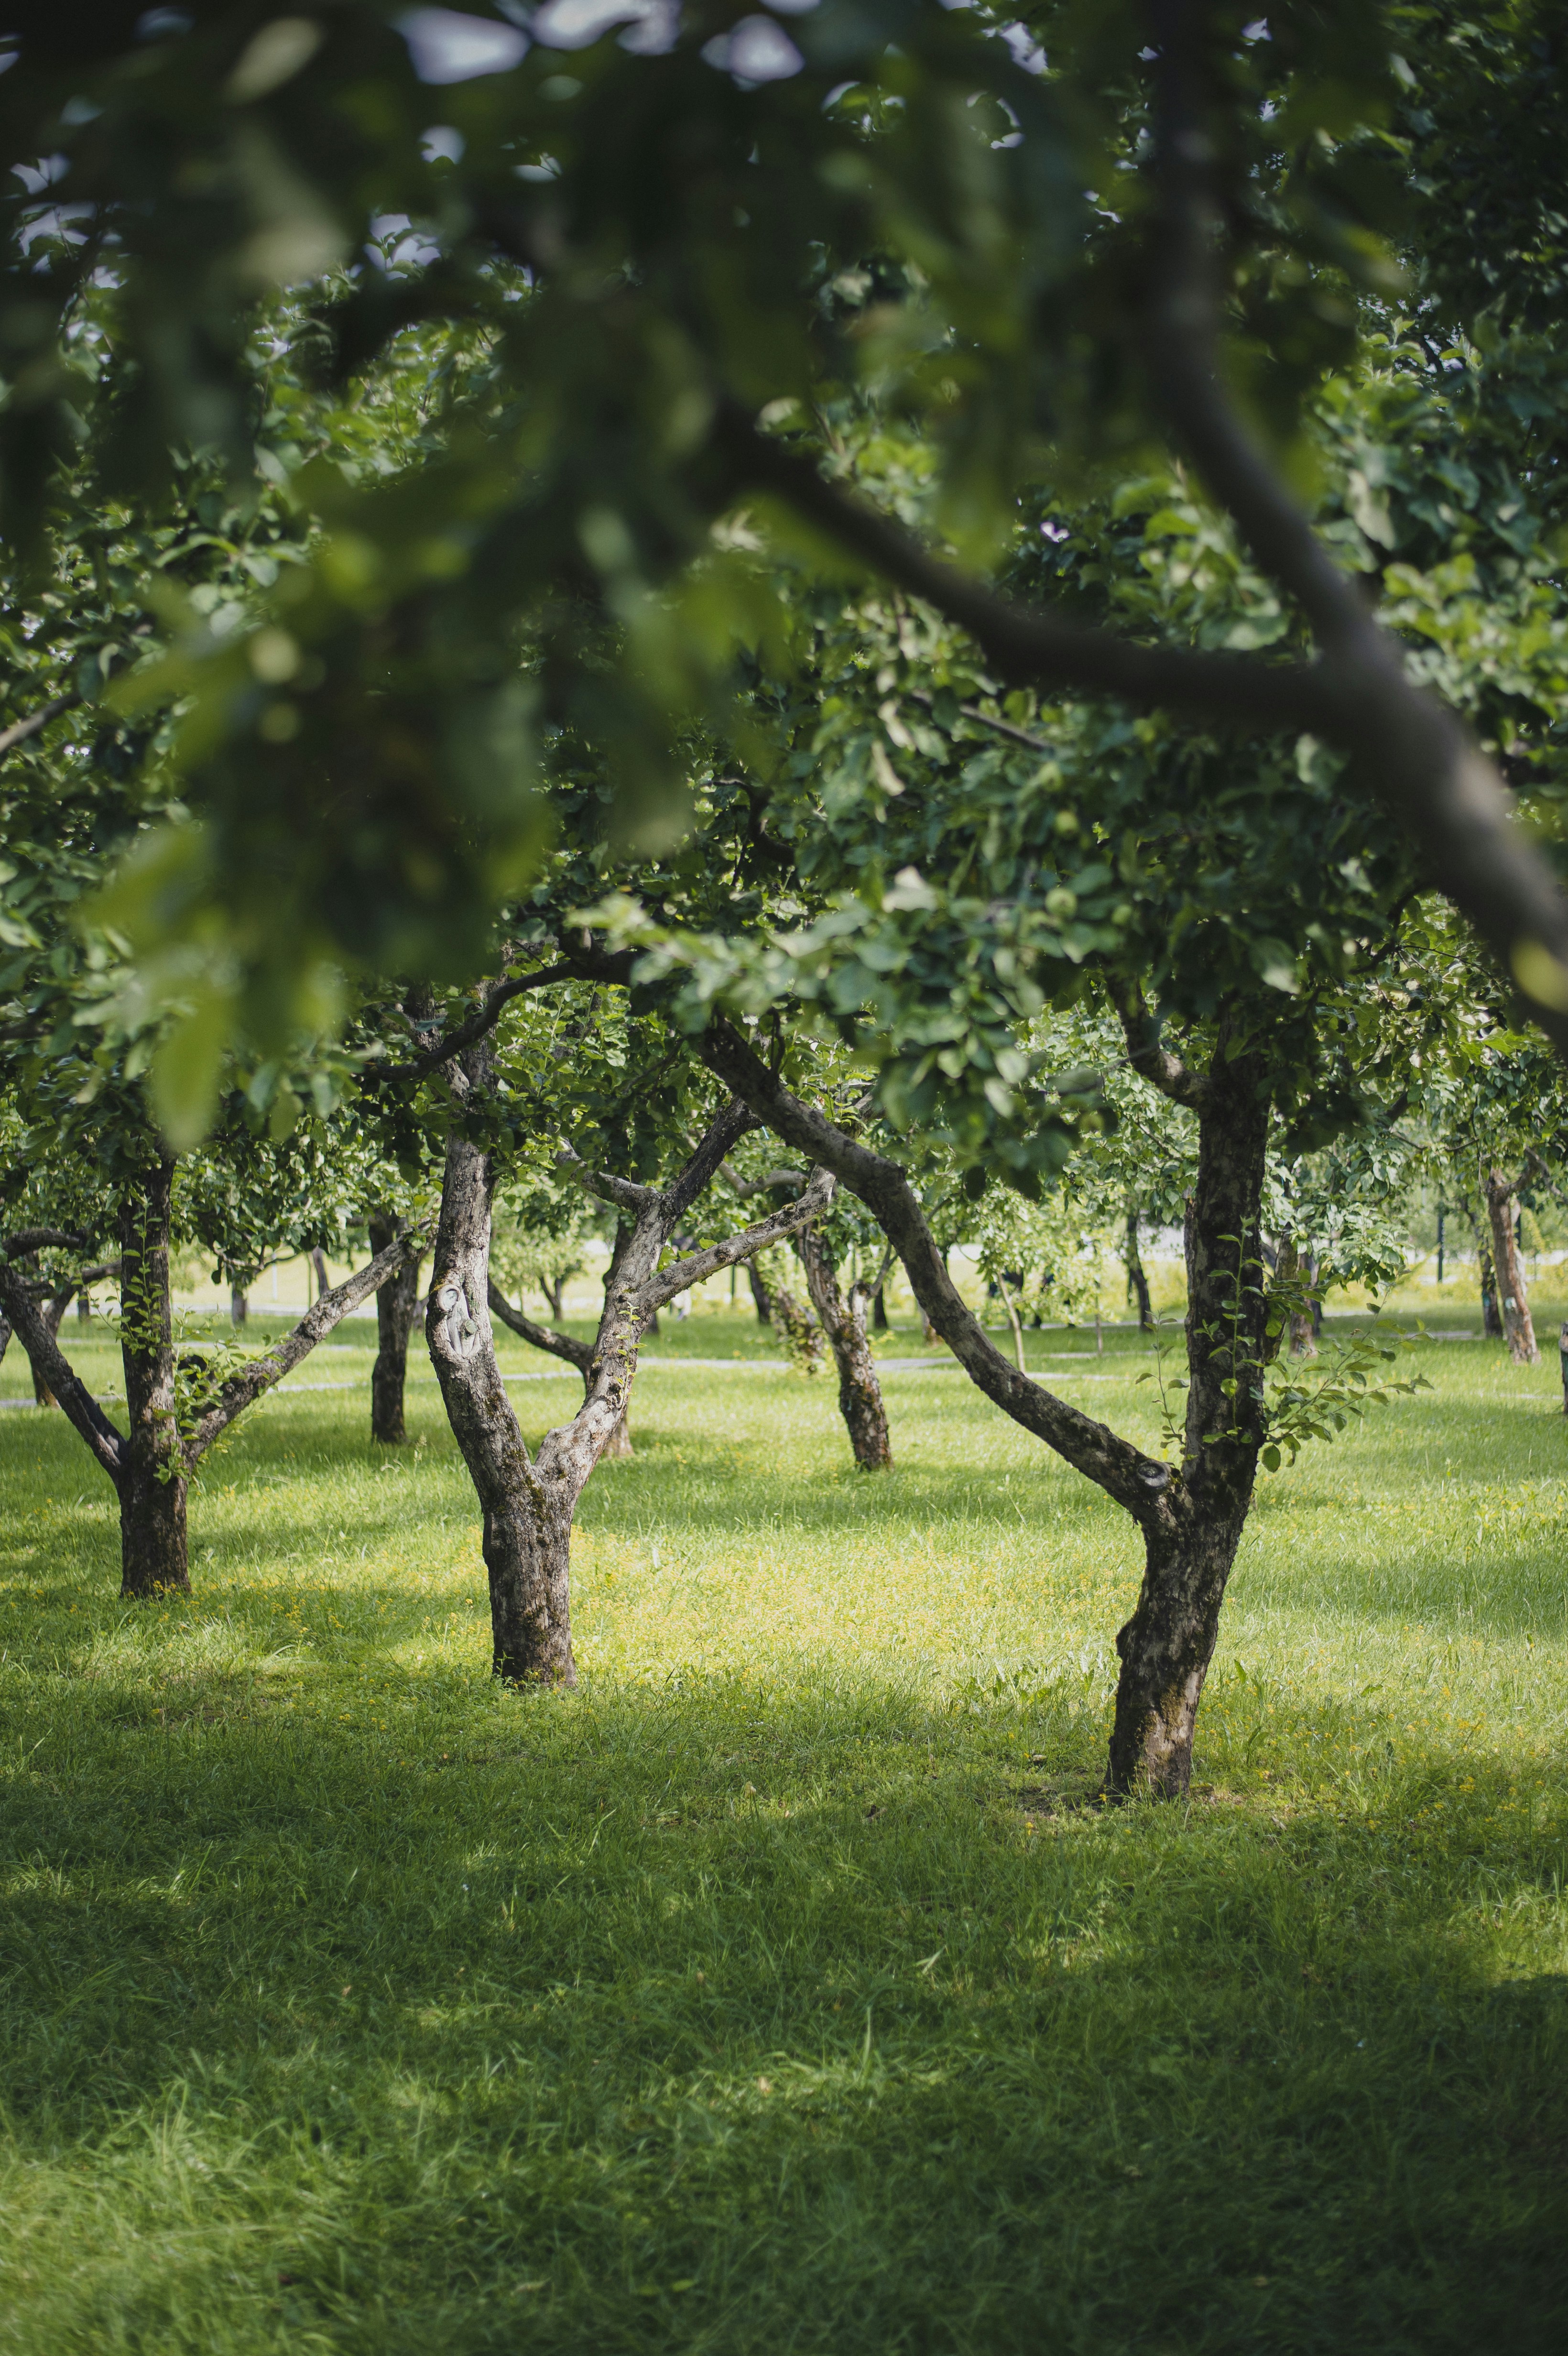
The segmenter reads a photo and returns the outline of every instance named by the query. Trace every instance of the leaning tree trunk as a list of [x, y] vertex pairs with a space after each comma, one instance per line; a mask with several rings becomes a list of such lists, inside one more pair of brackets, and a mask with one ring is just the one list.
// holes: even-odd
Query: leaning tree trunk
[[123, 1596], [142, 1598], [189, 1589], [187, 1529], [187, 1487], [176, 1418], [176, 1359], [172, 1343], [169, 1261], [173, 1161], [165, 1158], [149, 1173], [142, 1192], [126, 1199], [122, 1208], [121, 1334], [129, 1426], [119, 1490]]
[[[382, 1285], [377, 1295], [379, 1347], [371, 1376], [371, 1437], [374, 1444], [399, 1445], [406, 1443], [405, 1391], [409, 1336], [419, 1304], [420, 1256], [410, 1258], [397, 1275]], [[368, 1233], [373, 1255], [384, 1249], [396, 1239], [399, 1222], [379, 1212], [368, 1220]]]
[[581, 1483], [542, 1472], [531, 1463], [496, 1363], [488, 1305], [488, 1264], [494, 1175], [490, 1156], [454, 1130], [448, 1142], [441, 1211], [426, 1315], [427, 1340], [452, 1426], [478, 1497], [483, 1518], [483, 1552], [488, 1573], [495, 1675], [515, 1685], [572, 1686], [577, 1681], [570, 1633], [570, 1533]]
[[1109, 1793], [1180, 1796], [1189, 1783], [1195, 1720], [1216, 1638], [1224, 1593], [1251, 1503], [1262, 1438], [1265, 1312], [1259, 1224], [1268, 1109], [1253, 1058], [1216, 1055], [1200, 1111], [1199, 1165], [1186, 1221], [1189, 1391], [1182, 1470], [1143, 1516], [1147, 1562], [1136, 1608], [1115, 1639], [1121, 1663], [1107, 1776]]
[[1517, 1364], [1538, 1364], [1541, 1354], [1534, 1334], [1522, 1263], [1517, 1242], [1518, 1203], [1502, 1173], [1493, 1170], [1486, 1182], [1486, 1194], [1490, 1225], [1497, 1291], [1510, 1355]]
[[860, 1285], [853, 1285], [848, 1301], [843, 1297], [830, 1254], [818, 1228], [807, 1227], [796, 1234], [795, 1247], [805, 1272], [810, 1298], [834, 1355], [839, 1379], [839, 1403], [857, 1466], [867, 1471], [891, 1469], [893, 1462], [884, 1402], [866, 1330], [868, 1298]]
[[[68, 1305], [74, 1293], [74, 1285], [48, 1296], [41, 1312], [51, 1338], [58, 1340]], [[37, 1371], [33, 1369], [35, 1404], [41, 1408], [53, 1408], [59, 1404]]]

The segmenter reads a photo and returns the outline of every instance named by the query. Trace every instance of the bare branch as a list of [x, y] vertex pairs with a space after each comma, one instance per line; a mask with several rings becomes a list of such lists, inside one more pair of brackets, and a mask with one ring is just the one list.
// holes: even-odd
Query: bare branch
[[123, 1476], [126, 1443], [68, 1361], [28, 1289], [14, 1269], [0, 1260], [0, 1310], [21, 1341], [35, 1376], [55, 1399], [118, 1491]]
[[806, 1172], [792, 1168], [778, 1168], [751, 1180], [743, 1178], [725, 1161], [719, 1173], [740, 1199], [747, 1199], [759, 1193], [773, 1191], [789, 1185], [798, 1187], [806, 1183]]
[[0, 732], [0, 757], [17, 745], [38, 733], [53, 720], [80, 704], [83, 698], [74, 691], [52, 698], [33, 713]]
[[[1027, 748], [1046, 755], [1054, 749], [1044, 740], [1006, 721], [986, 712], [974, 704], [962, 704], [957, 708], [963, 717]], [[906, 689], [906, 699], [921, 705], [934, 716], [935, 701], [933, 697], [922, 691]]]
[[645, 1313], [659, 1309], [678, 1293], [767, 1248], [807, 1224], [828, 1207], [837, 1182], [829, 1170], [816, 1168], [805, 1193], [793, 1204], [721, 1242], [669, 1265], [638, 1290], [637, 1304]]
[[191, 1469], [230, 1422], [296, 1365], [340, 1322], [399, 1270], [405, 1259], [430, 1248], [430, 1228], [412, 1228], [396, 1239], [343, 1284], [327, 1291], [289, 1333], [223, 1387], [217, 1402], [197, 1422], [183, 1451], [186, 1469]]
[[492, 1279], [488, 1285], [488, 1304], [492, 1314], [532, 1346], [571, 1364], [585, 1376], [593, 1358], [592, 1346], [553, 1328], [542, 1327], [507, 1301]]

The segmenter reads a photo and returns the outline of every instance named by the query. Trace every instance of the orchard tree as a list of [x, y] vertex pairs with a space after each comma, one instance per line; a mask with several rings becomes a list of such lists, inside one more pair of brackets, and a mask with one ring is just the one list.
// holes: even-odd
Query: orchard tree
[[[384, 472], [272, 450], [310, 545], [229, 627], [193, 615], [144, 672], [107, 691], [113, 709], [147, 715], [188, 698], [176, 750], [188, 805], [147, 872], [162, 880], [145, 937], [209, 962], [219, 1004], [263, 1044], [342, 958], [437, 975], [484, 969], [490, 917], [541, 850], [536, 758], [561, 717], [585, 719], [615, 774], [623, 830], [679, 821], [679, 728], [721, 701], [736, 637], [766, 642], [778, 614], [746, 562], [738, 504], [809, 534], [963, 629], [998, 687], [1116, 701], [1250, 748], [1304, 734], [1352, 764], [1346, 789], [1389, 812], [1558, 1044], [1568, 1041], [1568, 909], [1538, 848], [1513, 824], [1499, 767], [1518, 759], [1409, 648], [1424, 625], [1381, 558], [1359, 585], [1354, 544], [1288, 488], [1290, 445], [1324, 387], [1357, 378], [1356, 338], [1399, 297], [1401, 260], [1440, 376], [1455, 335], [1529, 342], [1543, 315], [1520, 282], [1561, 268], [1561, 144], [1542, 129], [1554, 20], [1542, 5], [1459, 18], [1451, 6], [1287, 5], [1263, 20], [1217, 0], [1115, 0], [1093, 11], [1042, 5], [1018, 26], [925, 0], [830, 0], [805, 16], [540, 7], [524, 34], [498, 6], [468, 80], [439, 43], [439, 17], [346, 0], [315, 18], [270, 18], [232, 0], [192, 0], [190, 9], [27, 28], [0, 88], [0, 123], [16, 164], [0, 496], [21, 539], [44, 541], [83, 431], [112, 483], [144, 498], [197, 446], [254, 479], [259, 384], [253, 328], [284, 283], [314, 314], [289, 348], [340, 384], [382, 367], [408, 338], [475, 354], [420, 455]], [[1204, 529], [1248, 559], [1282, 623], [1209, 638], [1162, 601], [1104, 600], [1092, 577], [1003, 564], [1019, 509], [1100, 472], [1172, 471], [1205, 487]], [[920, 464], [903, 485], [856, 463], [863, 410], [919, 444]], [[222, 1042], [218, 1020], [170, 1053], [171, 1087], [211, 1097]], [[1484, 134], [1500, 117], [1525, 127], [1538, 180], [1520, 197]], [[1389, 509], [1375, 465], [1349, 487], [1375, 541]], [[1561, 397], [1545, 369], [1531, 431], [1552, 445]], [[1499, 244], [1477, 262], [1456, 221]]]

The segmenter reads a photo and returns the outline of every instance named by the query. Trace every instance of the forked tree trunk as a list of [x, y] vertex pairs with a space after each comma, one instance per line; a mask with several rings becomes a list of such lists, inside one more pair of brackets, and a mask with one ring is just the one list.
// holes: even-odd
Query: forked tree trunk
[[570, 1537], [572, 1515], [583, 1482], [547, 1475], [531, 1462], [498, 1368], [490, 1321], [488, 1260], [494, 1183], [492, 1157], [454, 1131], [449, 1141], [426, 1321], [427, 1340], [450, 1419], [478, 1498], [491, 1608], [494, 1674], [512, 1685], [573, 1686], [576, 1680], [570, 1622]]
[[119, 1488], [123, 1567], [122, 1595], [145, 1599], [168, 1591], [188, 1591], [187, 1494], [176, 1413], [176, 1356], [172, 1344], [169, 1267], [173, 1160], [165, 1158], [149, 1173], [140, 1192], [128, 1197], [122, 1207], [121, 1335], [129, 1427]]
[[1486, 1175], [1485, 1191], [1491, 1232], [1492, 1252], [1499, 1309], [1510, 1355], [1517, 1364], [1538, 1364], [1540, 1354], [1534, 1333], [1521, 1258], [1517, 1242], [1518, 1203], [1513, 1187], [1501, 1172], [1494, 1169]]
[[1141, 1258], [1139, 1239], [1140, 1213], [1136, 1205], [1128, 1204], [1125, 1214], [1125, 1252], [1129, 1300], [1136, 1300], [1139, 1330], [1146, 1333], [1154, 1331], [1154, 1323], [1150, 1290]]
[[[408, 1342], [419, 1302], [420, 1257], [413, 1257], [377, 1293], [379, 1347], [371, 1376], [371, 1437], [374, 1444], [395, 1446], [406, 1443], [405, 1400]], [[378, 1254], [396, 1238], [400, 1223], [385, 1213], [377, 1213], [367, 1221], [371, 1251]]]
[[1178, 1796], [1189, 1786], [1197, 1710], [1217, 1637], [1223, 1596], [1252, 1500], [1264, 1426], [1263, 1388], [1266, 1313], [1259, 1222], [1269, 1112], [1260, 1074], [1248, 1055], [1228, 1061], [1217, 1052], [1199, 1108], [1199, 1163], [1186, 1219], [1189, 1391], [1182, 1467], [1144, 1521], [1147, 1562], [1136, 1608], [1115, 1639], [1121, 1663], [1107, 1776], [1109, 1792]]
[[795, 1239], [812, 1302], [833, 1353], [839, 1378], [839, 1404], [857, 1467], [869, 1471], [891, 1469], [892, 1458], [885, 1407], [866, 1331], [868, 1298], [863, 1287], [853, 1284], [847, 1301], [842, 1293], [832, 1259], [818, 1228], [803, 1228]]
[[[614, 1267], [591, 1359], [584, 1401], [568, 1425], [548, 1431], [530, 1459], [496, 1365], [491, 1323], [488, 1259], [495, 1174], [490, 1156], [452, 1128], [425, 1329], [453, 1428], [479, 1498], [490, 1590], [495, 1672], [512, 1684], [561, 1686], [575, 1683], [570, 1622], [570, 1533], [576, 1502], [625, 1412], [641, 1342], [660, 1305], [745, 1257], [782, 1240], [827, 1207], [833, 1183], [827, 1172], [816, 1173], [798, 1202], [718, 1244], [660, 1269], [661, 1256], [687, 1211], [715, 1177], [732, 1146], [753, 1124], [742, 1107], [731, 1102], [714, 1119], [687, 1164], [665, 1191], [597, 1174], [566, 1153], [588, 1191], [634, 1215], [634, 1225], [618, 1237]], [[481, 1044], [445, 1067], [460, 1098], [481, 1096], [489, 1085], [489, 1051]]]

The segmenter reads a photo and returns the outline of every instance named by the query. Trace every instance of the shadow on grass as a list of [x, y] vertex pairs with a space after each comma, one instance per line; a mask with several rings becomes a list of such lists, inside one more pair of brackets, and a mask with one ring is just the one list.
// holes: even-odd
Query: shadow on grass
[[345, 1726], [191, 1669], [178, 1718], [108, 1723], [75, 1680], [43, 1680], [11, 1714], [0, 1879], [0, 2090], [14, 2154], [4, 2182], [12, 2344], [43, 2349], [666, 2350], [1467, 2350], [1488, 2330], [1515, 2351], [1559, 2348], [1568, 2293], [1568, 1984], [1544, 1965], [1568, 1776], [1554, 1765], [1523, 1814], [1504, 1770], [1461, 1778], [1430, 1757], [1390, 1772], [1374, 1818], [1304, 1790], [1262, 1797], [1228, 1782], [1224, 1742], [1191, 1808], [1096, 1814], [1058, 1804], [1096, 1772], [1104, 1730], [1053, 1693], [947, 1710], [882, 1680], [704, 1679], [530, 1700], [436, 1683], [384, 1726]]

